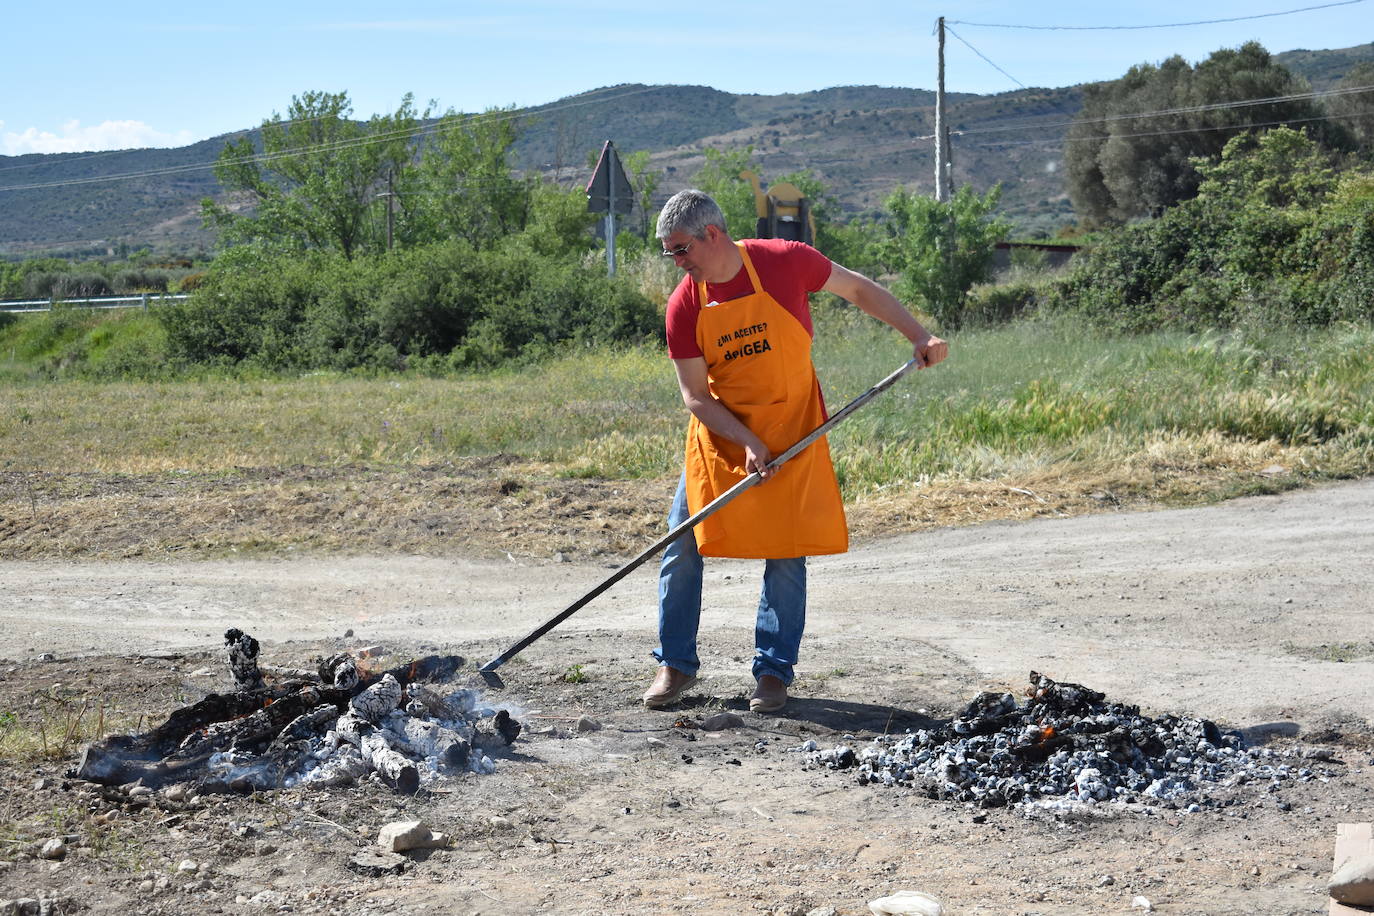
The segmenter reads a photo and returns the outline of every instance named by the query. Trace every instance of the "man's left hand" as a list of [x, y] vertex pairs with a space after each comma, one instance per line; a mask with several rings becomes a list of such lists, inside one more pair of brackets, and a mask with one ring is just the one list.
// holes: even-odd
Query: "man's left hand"
[[923, 341], [916, 343], [914, 350], [914, 357], [918, 364], [918, 368], [926, 368], [937, 364], [948, 357], [948, 345], [946, 341], [932, 335]]

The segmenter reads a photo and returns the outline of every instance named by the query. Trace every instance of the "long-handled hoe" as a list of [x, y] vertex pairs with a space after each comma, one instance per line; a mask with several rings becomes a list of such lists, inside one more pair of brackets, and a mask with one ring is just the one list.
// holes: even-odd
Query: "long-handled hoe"
[[[762, 480], [759, 472], [753, 472], [644, 550], [567, 607], [478, 669], [488, 685], [499, 687], [503, 684], [496, 669], [557, 626], [683, 534]], [[775, 470], [806, 448], [917, 365], [917, 361], [912, 359], [864, 392], [832, 415], [823, 423], [792, 446], [769, 462], [768, 469]]]

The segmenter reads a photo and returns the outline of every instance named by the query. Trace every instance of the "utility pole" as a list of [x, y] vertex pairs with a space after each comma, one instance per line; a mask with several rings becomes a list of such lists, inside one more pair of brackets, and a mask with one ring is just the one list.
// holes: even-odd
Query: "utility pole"
[[387, 179], [387, 250], [391, 252], [393, 245], [394, 221], [394, 213], [393, 204], [394, 194], [393, 183], [394, 169], [389, 169]]
[[952, 166], [945, 96], [945, 20], [943, 16], [937, 19], [937, 82], [935, 116], [936, 164], [935, 189], [936, 202], [947, 203], [951, 196], [951, 180]]

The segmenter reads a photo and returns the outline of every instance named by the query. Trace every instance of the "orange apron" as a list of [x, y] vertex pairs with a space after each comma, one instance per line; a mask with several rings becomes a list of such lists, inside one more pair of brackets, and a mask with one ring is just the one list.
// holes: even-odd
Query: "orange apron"
[[[825, 421], [825, 412], [811, 358], [811, 337], [802, 324], [763, 289], [743, 243], [737, 243], [754, 292], [723, 303], [709, 303], [704, 282], [697, 285], [701, 307], [697, 325], [697, 341], [707, 362], [709, 391], [765, 443], [775, 457]], [[821, 438], [780, 468], [770, 479], [751, 488], [696, 526], [695, 534], [700, 553], [705, 556], [777, 559], [846, 552], [848, 540], [844, 509], [825, 437]], [[715, 435], [693, 415], [688, 428], [685, 459], [687, 500], [691, 512], [696, 513], [744, 477], [744, 447]]]

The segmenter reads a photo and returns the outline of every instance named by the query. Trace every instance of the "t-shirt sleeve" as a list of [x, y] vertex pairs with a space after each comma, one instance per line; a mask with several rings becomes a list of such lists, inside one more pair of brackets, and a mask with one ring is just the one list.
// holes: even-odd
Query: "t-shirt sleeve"
[[669, 297], [665, 311], [666, 337], [669, 357], [673, 359], [686, 359], [704, 356], [697, 343], [696, 326], [700, 309], [696, 285], [689, 277], [685, 276]]
[[831, 260], [815, 248], [800, 242], [787, 241], [786, 245], [797, 275], [807, 293], [820, 291], [830, 277], [832, 266]]

